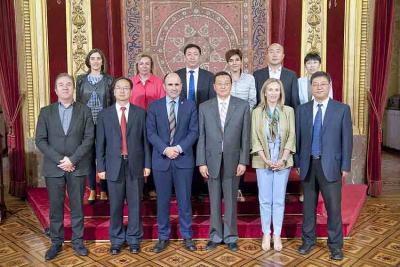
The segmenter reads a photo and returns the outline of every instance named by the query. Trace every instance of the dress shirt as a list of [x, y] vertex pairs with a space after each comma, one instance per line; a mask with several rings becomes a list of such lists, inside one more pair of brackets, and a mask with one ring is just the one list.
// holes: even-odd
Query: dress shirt
[[328, 98], [322, 101], [323, 102], [318, 102], [314, 100], [313, 105], [313, 122], [314, 124], [315, 117], [317, 113], [318, 109], [318, 104], [322, 104], [321, 108], [322, 112], [322, 125], [324, 122], [324, 118], [327, 107], [329, 100], [329, 96]]
[[143, 84], [140, 78], [139, 73], [131, 78], [133, 85], [132, 93], [129, 102], [146, 110], [147, 110], [148, 106], [154, 101], [159, 99], [165, 96], [165, 92], [162, 80], [156, 76], [151, 73], [149, 77]]
[[[171, 101], [175, 101], [174, 109], [176, 124], [177, 126], [178, 120], [178, 116], [179, 102], [180, 100], [178, 96], [176, 99], [174, 99], [170, 98], [167, 94], [166, 99], [166, 103], [167, 115], [168, 117], [170, 113]], [[183, 153], [183, 151], [180, 145], [176, 145], [179, 151], [179, 153]], [[163, 152], [164, 156], [165, 154], [165, 149]]]
[[[119, 124], [121, 123], [121, 119], [122, 115], [121, 107], [124, 107], [120, 105], [116, 102], [116, 109], [118, 117]], [[126, 123], [128, 123], [128, 119], [129, 111], [130, 106], [128, 102], [128, 104], [124, 106], [126, 107], [125, 113]]]
[[[219, 115], [220, 117], [221, 111], [221, 103], [224, 103], [222, 102], [226, 103], [226, 114], [225, 121], [226, 123], [226, 119], [229, 106], [230, 98], [230, 96], [227, 97], [229, 98], [224, 99], [226, 100], [221, 99], [217, 96], [218, 105]], [[223, 140], [222, 142], [222, 152], [223, 150]]]
[[169, 116], [170, 112], [171, 102], [174, 101], [175, 101], [174, 109], [176, 124], [178, 121], [178, 117], [179, 101], [179, 97], [178, 97], [174, 99], [170, 98], [167, 94], [166, 99], [166, 103], [167, 113]]
[[232, 86], [231, 95], [232, 95], [248, 102], [251, 110], [254, 108], [257, 102], [256, 94], [255, 81], [253, 75], [242, 72], [239, 79], [235, 81], [234, 80]]
[[67, 107], [65, 107], [60, 101], [58, 107], [59, 111], [59, 114], [61, 123], [65, 134], [67, 134], [70, 124], [72, 116], [73, 107], [74, 103], [72, 103]]
[[[197, 88], [199, 73], [199, 68], [194, 69], [186, 68], [186, 80], [187, 88], [185, 89], [187, 92], [187, 96], [189, 96], [189, 91], [190, 75], [190, 71], [194, 71], [193, 73], [194, 79], [195, 97], [196, 100], [197, 98]], [[188, 98], [189, 100], [189, 97]]]
[[281, 66], [275, 71], [272, 70], [271, 67], [268, 66], [269, 74], [269, 78], [273, 78], [280, 79], [282, 68], [282, 66]]

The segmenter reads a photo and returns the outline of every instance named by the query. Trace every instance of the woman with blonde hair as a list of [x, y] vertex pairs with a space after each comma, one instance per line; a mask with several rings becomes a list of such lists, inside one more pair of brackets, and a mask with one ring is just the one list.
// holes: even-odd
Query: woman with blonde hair
[[295, 121], [293, 108], [288, 106], [284, 105], [285, 96], [282, 82], [278, 79], [270, 78], [263, 85], [260, 94], [260, 103], [252, 113], [252, 144], [251, 153], [253, 154], [252, 167], [256, 169], [258, 189], [259, 193], [260, 214], [261, 218], [263, 235], [262, 244], [262, 249], [266, 251], [270, 250], [271, 234], [271, 216], [274, 231], [273, 236], [274, 249], [279, 252], [282, 249], [281, 234], [284, 212], [286, 187], [291, 168], [293, 165], [293, 155], [295, 152]]
[[150, 103], [161, 98], [165, 96], [165, 92], [162, 79], [161, 79], [153, 74], [154, 63], [152, 57], [147, 54], [139, 54], [136, 59], [135, 68], [135, 75], [131, 79], [133, 83], [133, 87], [130, 102], [131, 103], [140, 107], [147, 111], [147, 109]]

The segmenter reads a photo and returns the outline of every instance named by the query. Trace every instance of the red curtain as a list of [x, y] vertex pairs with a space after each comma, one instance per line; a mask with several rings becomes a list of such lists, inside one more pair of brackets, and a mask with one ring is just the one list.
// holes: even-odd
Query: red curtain
[[367, 176], [369, 188], [369, 194], [373, 196], [379, 196], [382, 190], [381, 169], [381, 154], [382, 132], [382, 120], [387, 98], [387, 90], [390, 62], [392, 47], [392, 39], [394, 20], [394, 0], [389, 0], [385, 1], [376, 1], [375, 12], [373, 47], [372, 55], [371, 88], [368, 97], [370, 105], [369, 114], [369, 131], [367, 159]]
[[8, 153], [10, 165], [10, 180], [9, 193], [14, 196], [25, 197], [26, 181], [25, 172], [23, 130], [21, 120], [20, 110], [22, 99], [19, 92], [17, 62], [16, 41], [14, 4], [14, 0], [2, 0], [0, 7], [0, 24], [2, 28], [0, 36], [0, 103], [2, 107], [4, 116], [8, 129], [7, 144], [8, 142]]

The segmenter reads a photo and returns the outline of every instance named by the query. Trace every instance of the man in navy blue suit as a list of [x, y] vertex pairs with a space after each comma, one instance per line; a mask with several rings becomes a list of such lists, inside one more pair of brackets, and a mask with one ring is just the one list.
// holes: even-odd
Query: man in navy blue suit
[[351, 112], [349, 106], [329, 98], [329, 93], [331, 86], [331, 79], [328, 73], [320, 71], [314, 73], [310, 78], [312, 93], [315, 99], [300, 106], [296, 109], [296, 127], [297, 151], [295, 163], [299, 169], [304, 191], [302, 237], [303, 244], [297, 249], [299, 253], [304, 255], [309, 253], [315, 246], [316, 238], [316, 209], [319, 191], [321, 191], [327, 211], [328, 244], [331, 259], [342, 260], [343, 256], [342, 248], [343, 244], [341, 207], [341, 199], [342, 177], [346, 177], [351, 169], [352, 143], [353, 134], [352, 129]]
[[[108, 187], [110, 207], [110, 223], [109, 232], [111, 244], [110, 253], [113, 255], [119, 254], [123, 244], [127, 241], [131, 253], [136, 254], [140, 252], [140, 245], [143, 235], [143, 228], [141, 220], [140, 209], [141, 196], [144, 177], [149, 176], [151, 164], [150, 146], [147, 141], [146, 128], [146, 114], [144, 110], [128, 102], [132, 91], [132, 81], [124, 77], [120, 77], [114, 81], [113, 87], [116, 103], [100, 112], [97, 123], [96, 150], [98, 174], [100, 179], [106, 179]], [[128, 224], [125, 230], [123, 223], [123, 210], [125, 199], [128, 205]]]
[[153, 249], [154, 253], [159, 253], [167, 248], [169, 242], [170, 228], [169, 215], [172, 184], [174, 186], [178, 203], [179, 213], [179, 224], [181, 236], [184, 240], [184, 247], [190, 251], [195, 251], [196, 247], [192, 239], [192, 229], [191, 188], [194, 163], [193, 147], [198, 137], [198, 118], [195, 102], [179, 96], [182, 90], [182, 82], [177, 73], [171, 73], [166, 75], [164, 82], [166, 93], [165, 97], [154, 102], [150, 105], [146, 122], [148, 140], [153, 145], [152, 160], [154, 179], [157, 195], [157, 206], [158, 240]]

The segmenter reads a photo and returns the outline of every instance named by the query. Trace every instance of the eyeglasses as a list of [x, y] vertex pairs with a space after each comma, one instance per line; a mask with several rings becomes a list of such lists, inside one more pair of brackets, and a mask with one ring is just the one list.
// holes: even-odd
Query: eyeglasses
[[321, 87], [319, 86], [323, 87], [328, 86], [331, 84], [327, 83], [312, 83], [312, 86], [315, 87]]

